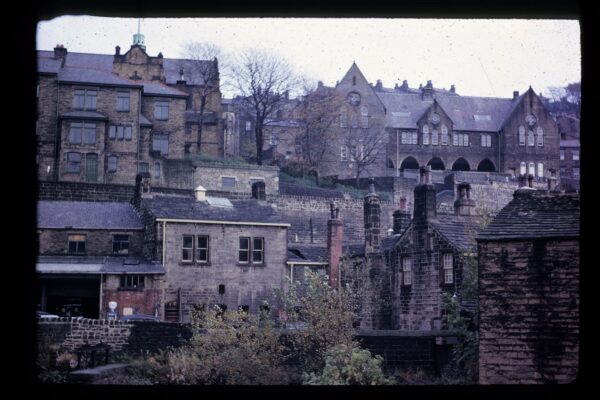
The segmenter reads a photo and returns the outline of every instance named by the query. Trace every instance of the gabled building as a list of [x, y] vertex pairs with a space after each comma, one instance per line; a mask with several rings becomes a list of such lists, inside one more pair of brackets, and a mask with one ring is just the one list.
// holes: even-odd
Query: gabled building
[[[37, 127], [38, 151], [38, 178], [42, 180], [77, 181], [134, 185], [137, 172], [152, 173], [155, 184], [167, 186], [163, 172], [169, 169], [172, 161], [184, 160], [198, 154], [205, 154], [222, 157], [224, 152], [221, 106], [217, 59], [200, 61], [164, 58], [160, 52], [157, 57], [148, 55], [142, 41], [134, 39], [134, 44], [123, 55], [118, 45], [114, 55], [67, 52], [66, 48], [57, 45], [54, 51], [38, 51], [38, 83], [37, 87], [38, 109]], [[198, 69], [214, 70], [212, 81], [206, 83], [194, 72]], [[199, 103], [205, 101], [205, 112], [199, 116]], [[203, 127], [201, 136], [198, 127], [201, 122]]]
[[485, 384], [518, 384], [571, 383], [577, 378], [579, 365], [579, 326], [580, 238], [580, 196], [576, 193], [562, 193], [522, 187], [516, 191], [512, 200], [477, 237], [478, 249], [479, 296], [479, 382]]
[[142, 257], [143, 225], [134, 207], [128, 203], [106, 202], [38, 201], [38, 231], [39, 254], [36, 266], [40, 310], [63, 316], [82, 316], [88, 318], [106, 318], [109, 310], [108, 302], [117, 301], [117, 311], [120, 316], [132, 314], [162, 315], [162, 281], [165, 271], [162, 265]]

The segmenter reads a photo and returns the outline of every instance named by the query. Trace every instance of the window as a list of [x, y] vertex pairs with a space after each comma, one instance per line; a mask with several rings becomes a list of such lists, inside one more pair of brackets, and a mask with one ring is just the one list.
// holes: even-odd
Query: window
[[182, 256], [181, 261], [184, 262], [192, 262], [193, 260], [193, 252], [194, 236], [190, 235], [183, 235], [182, 238]]
[[130, 111], [130, 92], [128, 91], [119, 91], [117, 94], [117, 108], [116, 106], [117, 111], [128, 112]]
[[481, 134], [481, 146], [484, 147], [491, 147], [491, 135], [489, 134]]
[[572, 153], [572, 160], [574, 161], [578, 161], [580, 160], [579, 151], [577, 150], [573, 150]]
[[262, 238], [253, 238], [252, 258], [252, 262], [255, 264], [262, 264], [264, 261], [264, 239]]
[[238, 261], [241, 263], [248, 263], [249, 261], [250, 245], [250, 238], [248, 237], [240, 237], [239, 240], [239, 256]]
[[458, 145], [460, 146], [464, 146], [464, 136], [461, 134], [457, 135], [458, 137]]
[[340, 156], [341, 161], [347, 161], [348, 159], [348, 148], [345, 146], [341, 146], [341, 151]]
[[169, 116], [169, 102], [167, 101], [157, 101], [154, 108], [155, 114], [155, 119], [158, 120], [168, 120]]
[[91, 182], [97, 182], [97, 173], [98, 155], [94, 153], [86, 154], [85, 167], [86, 181]]
[[520, 175], [525, 175], [526, 173], [526, 164], [525, 162], [521, 162], [520, 165]]
[[403, 144], [407, 144], [408, 142], [408, 133], [406, 132], [402, 132], [402, 136], [401, 143]]
[[185, 132], [187, 135], [191, 135], [192, 133], [192, 125], [190, 124], [186, 124], [185, 127]]
[[221, 187], [225, 189], [235, 188], [236, 186], [236, 177], [221, 177]]
[[361, 123], [363, 128], [368, 128], [368, 109], [366, 106], [362, 106], [361, 109]]
[[412, 281], [412, 262], [410, 257], [404, 257], [401, 259], [402, 271], [402, 285], [411, 285]]
[[207, 263], [209, 260], [209, 236], [197, 236], [196, 260], [196, 261], [202, 263]]
[[270, 137], [270, 145], [277, 145], [278, 143], [278, 139], [277, 135], [273, 134], [271, 134]]
[[139, 163], [139, 168], [138, 172], [141, 173], [148, 173], [149, 169], [149, 164], [144, 162], [140, 162], [142, 163]]
[[115, 156], [109, 156], [108, 159], [108, 172], [116, 172], [117, 170], [117, 157]]
[[129, 254], [129, 235], [125, 234], [116, 234], [114, 235], [113, 236], [113, 253], [118, 254]]
[[565, 158], [565, 152], [564, 150], [560, 150], [560, 160], [564, 160]]
[[122, 275], [120, 279], [120, 289], [130, 290], [134, 290], [143, 289], [145, 285], [145, 275]]
[[459, 141], [458, 136], [459, 136], [458, 134], [454, 134], [453, 137], [453, 146], [458, 146], [458, 139]]
[[83, 123], [78, 122], [74, 122], [70, 124], [69, 139], [69, 143], [80, 144], [82, 143], [82, 135]]
[[525, 146], [525, 128], [522, 126], [520, 126], [518, 131], [519, 141], [519, 145], [521, 146]]
[[535, 164], [532, 162], [529, 163], [529, 167], [528, 174], [531, 175], [535, 175]]
[[422, 129], [422, 144], [425, 145], [429, 145], [429, 129], [428, 125], [424, 125]]
[[184, 154], [190, 154], [191, 152], [191, 145], [190, 143], [186, 143], [184, 146]]
[[431, 144], [434, 145], [438, 145], [438, 131], [435, 129], [434, 129], [431, 134]]
[[443, 274], [444, 278], [443, 280], [444, 284], [449, 284], [453, 283], [453, 257], [452, 253], [445, 253], [447, 254], [443, 254]]
[[154, 164], [155, 178], [160, 178], [161, 172], [161, 167], [160, 163], [157, 162]]
[[340, 127], [347, 127], [347, 111], [345, 107], [341, 107], [343, 108], [340, 108]]
[[97, 89], [74, 89], [74, 97], [73, 108], [79, 110], [96, 110]]
[[530, 130], [528, 131], [527, 140], [527, 145], [529, 146], [533, 146], [535, 145], [534, 140], [534, 134], [532, 130]]
[[539, 177], [543, 177], [544, 175], [544, 168], [543, 163], [538, 163], [537, 166], [537, 176]]
[[71, 152], [67, 153], [67, 172], [79, 173], [80, 172], [81, 162], [81, 153], [74, 152]]
[[110, 125], [109, 128], [109, 139], [126, 140], [131, 140], [132, 136], [132, 127], [130, 126], [124, 126]]
[[537, 146], [541, 146], [540, 147], [544, 145], [544, 136], [543, 128], [540, 126], [538, 126], [537, 131]]
[[246, 121], [245, 125], [245, 129], [246, 131], [250, 131], [251, 129], [251, 125], [252, 125], [251, 121]]
[[418, 133], [416, 132], [412, 132], [411, 135], [412, 140], [411, 141], [412, 144], [417, 144], [418, 142]]
[[86, 236], [82, 234], [73, 234], [68, 236], [68, 252], [71, 254], [84, 254], [85, 250]]
[[168, 150], [169, 144], [168, 135], [164, 135], [155, 134], [153, 137], [152, 150], [160, 152], [161, 155], [166, 155], [168, 154]]
[[95, 144], [96, 142], [96, 124], [85, 123], [84, 125], [83, 136], [83, 143], [86, 144]]
[[441, 139], [442, 145], [448, 145], [449, 141], [448, 130], [446, 126], [444, 125], [442, 125], [441, 130]]
[[580, 168], [576, 167], [574, 167], [573, 170], [573, 177], [579, 178], [580, 174]]
[[560, 168], [560, 176], [563, 177], [566, 175], [566, 167], [562, 166]]

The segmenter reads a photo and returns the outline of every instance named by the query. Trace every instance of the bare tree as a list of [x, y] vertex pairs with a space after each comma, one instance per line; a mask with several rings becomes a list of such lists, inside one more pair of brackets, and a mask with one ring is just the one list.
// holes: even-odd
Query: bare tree
[[242, 98], [242, 102], [247, 112], [255, 118], [254, 128], [257, 159], [257, 164], [262, 165], [263, 159], [263, 131], [266, 119], [271, 118], [279, 108], [280, 104], [288, 98], [285, 94], [294, 91], [297, 87], [297, 80], [290, 65], [284, 59], [264, 50], [256, 49], [249, 49], [239, 53], [237, 60], [231, 65], [232, 83]]
[[335, 138], [333, 128], [339, 119], [339, 109], [345, 100], [333, 89], [319, 85], [316, 89], [309, 84], [305, 84], [305, 95], [296, 110], [296, 115], [301, 127], [301, 132], [297, 139], [301, 157], [301, 165], [304, 173], [305, 169], [314, 173], [316, 180], [316, 184], [319, 185], [320, 171], [321, 166], [330, 147]]
[[344, 124], [345, 128], [341, 133], [341, 141], [346, 150], [347, 157], [353, 167], [357, 188], [359, 185], [359, 180], [362, 174], [370, 169], [370, 167], [382, 161], [385, 154], [387, 137], [382, 121], [360, 113], [359, 107], [346, 108], [347, 112], [340, 117], [347, 119]]
[[219, 91], [220, 79], [218, 59], [223, 57], [222, 51], [214, 44], [202, 42], [188, 42], [183, 45], [183, 56], [186, 58], [180, 61], [180, 69], [181, 79], [186, 81], [192, 88], [191, 105], [192, 110], [195, 111], [198, 125], [198, 139], [197, 143], [198, 153], [200, 153], [201, 149], [203, 127], [206, 107], [209, 96], [216, 91]]

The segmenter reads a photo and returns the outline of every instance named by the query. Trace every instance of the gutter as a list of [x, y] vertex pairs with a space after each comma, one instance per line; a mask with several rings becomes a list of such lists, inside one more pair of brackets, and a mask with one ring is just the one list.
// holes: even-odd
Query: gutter
[[292, 261], [288, 261], [285, 263], [291, 266], [298, 265], [327, 265], [330, 263], [326, 262], [300, 262]]
[[228, 225], [258, 226], [263, 226], [284, 227], [288, 228], [291, 227], [291, 224], [285, 223], [273, 223], [251, 222], [227, 221], [205, 220], [182, 219], [160, 218], [156, 218], [156, 221], [160, 222], [185, 223], [205, 224]]

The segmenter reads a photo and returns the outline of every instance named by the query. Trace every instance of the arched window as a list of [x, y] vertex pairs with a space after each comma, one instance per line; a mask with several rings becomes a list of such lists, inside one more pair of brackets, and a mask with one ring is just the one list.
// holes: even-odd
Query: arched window
[[422, 144], [425, 145], [429, 145], [429, 129], [428, 125], [424, 125], [422, 129], [423, 134], [422, 135]]
[[448, 145], [449, 139], [448, 134], [448, 130], [446, 126], [444, 125], [442, 125], [441, 130], [441, 144], [444, 145]]
[[340, 127], [347, 127], [347, 111], [345, 107], [341, 107], [340, 110]]
[[528, 174], [531, 175], [535, 175], [535, 163], [531, 162], [529, 164], [529, 169]]
[[524, 126], [520, 126], [519, 129], [519, 145], [521, 146], [525, 146], [525, 130]]
[[438, 131], [435, 129], [434, 128], [431, 134], [431, 144], [434, 145], [438, 145]]
[[543, 128], [540, 126], [538, 126], [537, 131], [537, 146], [541, 146], [540, 147], [544, 145], [544, 136]]
[[526, 164], [525, 162], [521, 162], [520, 165], [520, 173], [521, 175], [525, 175], [526, 173]]
[[534, 138], [534, 134], [532, 130], [530, 130], [529, 129], [527, 138], [528, 144], [528, 146], [534, 146], [535, 144]]
[[537, 166], [538, 170], [537, 171], [537, 176], [539, 177], [543, 177], [544, 175], [544, 168], [543, 163], [538, 163]]
[[362, 106], [361, 109], [361, 123], [363, 128], [368, 128], [368, 110], [366, 106]]

